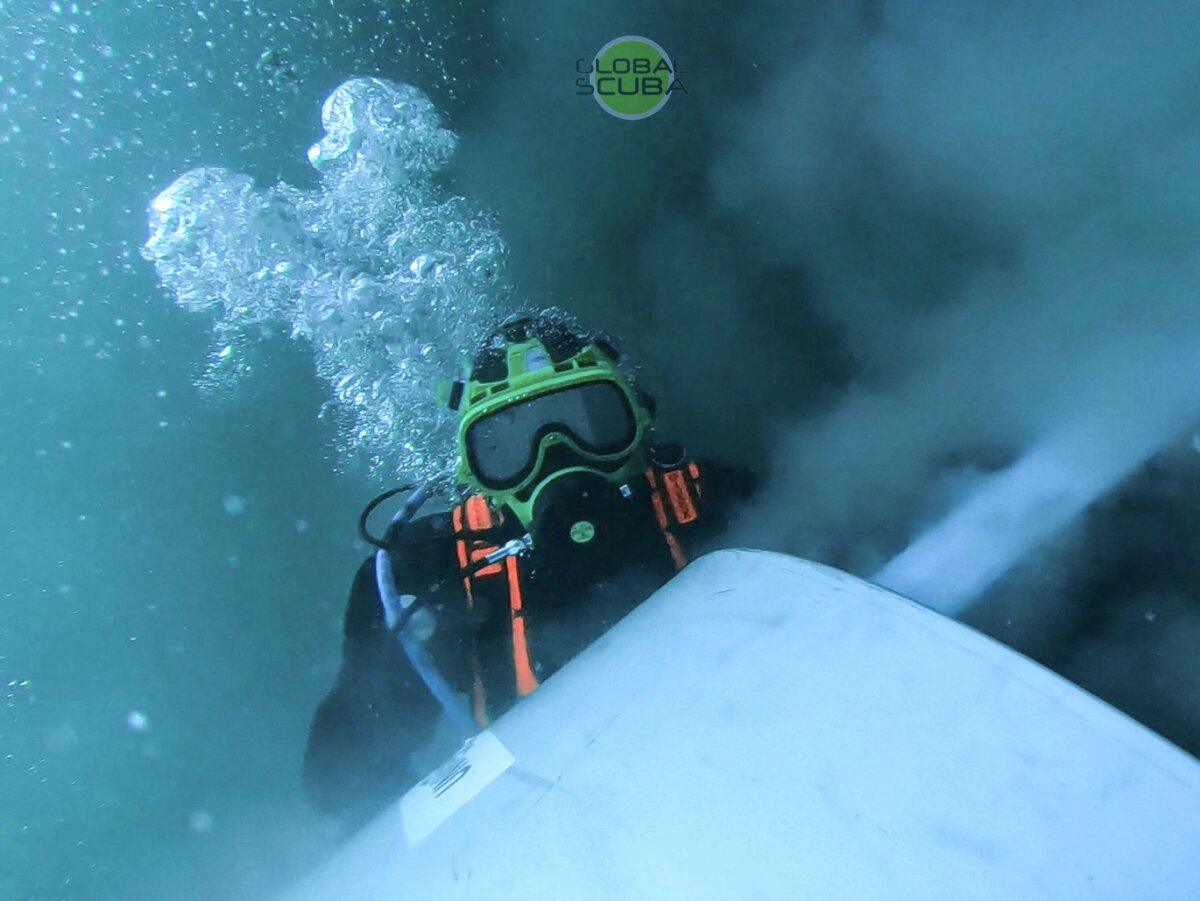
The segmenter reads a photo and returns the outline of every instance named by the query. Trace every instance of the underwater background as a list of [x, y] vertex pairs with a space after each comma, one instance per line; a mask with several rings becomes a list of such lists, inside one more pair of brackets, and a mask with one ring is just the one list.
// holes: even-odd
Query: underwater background
[[[1200, 62], [1189, 39], [1200, 15], [1184, 3], [1136, 19], [1119, 3], [1048, 10], [1034, 3], [723, 3], [354, 2], [0, 2], [0, 668], [0, 898], [261, 898], [290, 884], [331, 847], [336, 835], [306, 809], [297, 780], [309, 717], [336, 674], [345, 592], [365, 549], [353, 529], [365, 501], [423, 468], [403, 442], [433, 456], [446, 451], [418, 398], [461, 354], [477, 318], [555, 305], [616, 336], [660, 407], [660, 430], [705, 455], [755, 468], [766, 490], [728, 541], [800, 554], [867, 576], [1071, 416], [1095, 421], [1081, 467], [1140, 432], [1158, 448], [986, 593], [965, 619], [1078, 682], [1192, 752], [1200, 748], [1200, 512], [1200, 456], [1194, 448], [1200, 198]], [[323, 138], [322, 102], [355, 75], [411, 85], [427, 96], [458, 144], [427, 190], [482, 212], [464, 219], [502, 244], [507, 267], [467, 305], [406, 326], [405, 338], [428, 363], [402, 404], [394, 390], [358, 401], [339, 370], [315, 362], [313, 331], [256, 323], [222, 332], [219, 314], [185, 302], [145, 255], [154, 198], [195, 167], [216, 167], [317, 197], [324, 183], [305, 151]], [[576, 65], [619, 34], [645, 34], [670, 52], [686, 88], [649, 120], [622, 122], [576, 91]], [[392, 398], [395, 430], [362, 436], [363, 416]], [[345, 259], [386, 285], [387, 272]]]

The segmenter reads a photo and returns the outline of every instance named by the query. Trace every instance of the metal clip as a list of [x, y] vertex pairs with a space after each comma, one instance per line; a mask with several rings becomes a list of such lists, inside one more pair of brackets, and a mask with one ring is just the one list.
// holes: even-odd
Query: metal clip
[[484, 557], [485, 561], [489, 564], [497, 563], [508, 557], [524, 555], [533, 549], [533, 540], [531, 534], [527, 533], [521, 538], [511, 540]]

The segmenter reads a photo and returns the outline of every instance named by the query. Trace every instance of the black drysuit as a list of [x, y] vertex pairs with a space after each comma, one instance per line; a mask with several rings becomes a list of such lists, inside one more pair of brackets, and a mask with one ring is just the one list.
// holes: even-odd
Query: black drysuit
[[[680, 549], [689, 560], [709, 549], [728, 524], [733, 508], [751, 492], [749, 475], [714, 464], [700, 464], [699, 477], [686, 482], [698, 519], [681, 524], [662, 490], [664, 469], [652, 466], [657, 493], [648, 478], [635, 479], [623, 490], [587, 474], [553, 481], [540, 498], [531, 530], [535, 546], [518, 564], [528, 656], [537, 679], [544, 680], [675, 575]], [[354, 578], [344, 621], [343, 663], [335, 685], [316, 711], [303, 764], [305, 787], [317, 808], [358, 824], [409, 787], [408, 755], [428, 742], [442, 710], [385, 624], [373, 556], [365, 561]], [[397, 595], [416, 595], [437, 624], [424, 645], [445, 681], [464, 697], [483, 686], [488, 717], [495, 718], [518, 699], [513, 676], [513, 630], [507, 579], [479, 576], [472, 581], [474, 600], [467, 604], [451, 512], [421, 516], [399, 532], [391, 561]], [[488, 535], [488, 544], [500, 544], [526, 532], [511, 515]], [[653, 499], [656, 493], [676, 548], [673, 554]], [[593, 527], [589, 541], [575, 528], [582, 521]]]

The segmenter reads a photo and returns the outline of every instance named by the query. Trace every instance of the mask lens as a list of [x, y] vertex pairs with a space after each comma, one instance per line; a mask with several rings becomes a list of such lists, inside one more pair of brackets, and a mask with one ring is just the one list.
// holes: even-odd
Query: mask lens
[[468, 428], [466, 436], [469, 463], [480, 480], [490, 487], [507, 487], [517, 484], [529, 474], [536, 462], [538, 442], [547, 434], [559, 431], [569, 436], [585, 451], [602, 457], [616, 454], [628, 448], [636, 435], [636, 423], [624, 393], [611, 382], [596, 382], [535, 397], [482, 418]]

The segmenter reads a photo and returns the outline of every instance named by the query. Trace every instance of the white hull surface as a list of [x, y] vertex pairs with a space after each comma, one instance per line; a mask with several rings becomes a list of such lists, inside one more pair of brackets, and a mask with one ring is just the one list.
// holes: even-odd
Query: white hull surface
[[1200, 899], [1200, 763], [1097, 699], [1011, 650], [941, 615], [845, 573], [786, 556], [752, 551], [723, 551], [699, 559], [427, 781], [356, 836], [287, 899], [485, 899], [489, 901], [656, 899], [1116, 899]]

